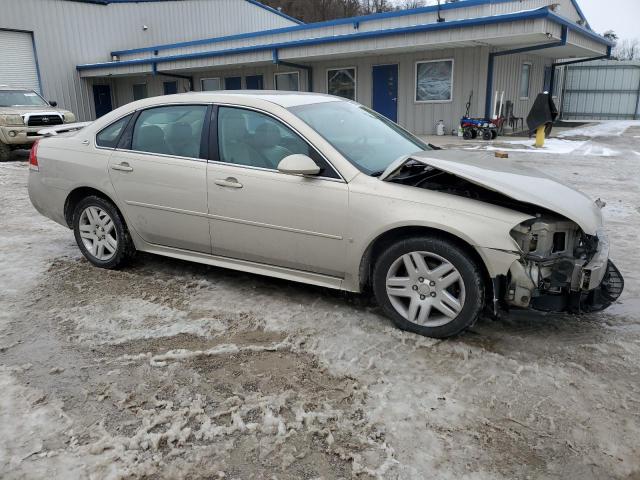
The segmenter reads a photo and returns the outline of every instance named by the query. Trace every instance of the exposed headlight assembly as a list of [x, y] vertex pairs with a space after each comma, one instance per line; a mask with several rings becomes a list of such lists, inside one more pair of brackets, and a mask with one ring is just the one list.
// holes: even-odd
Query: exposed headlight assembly
[[72, 123], [76, 121], [76, 118], [74, 114], [70, 112], [65, 112], [64, 111], [63, 116], [64, 123]]

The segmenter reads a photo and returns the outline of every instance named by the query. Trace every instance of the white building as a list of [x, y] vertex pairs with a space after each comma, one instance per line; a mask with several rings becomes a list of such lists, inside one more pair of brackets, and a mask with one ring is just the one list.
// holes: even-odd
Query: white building
[[89, 119], [140, 97], [192, 90], [233, 89], [239, 88], [308, 90], [343, 95], [368, 105], [416, 133], [432, 133], [437, 120], [444, 120], [448, 129], [455, 128], [471, 97], [470, 115], [490, 116], [494, 91], [505, 91], [504, 100], [512, 102], [515, 115], [525, 118], [537, 94], [550, 88], [554, 62], [608, 56], [611, 46], [607, 40], [593, 32], [575, 0], [463, 0], [450, 4], [308, 24], [304, 24], [252, 0], [22, 0], [18, 2], [4, 0], [0, 25], [0, 82], [32, 87], [63, 106], [77, 112], [79, 119]]

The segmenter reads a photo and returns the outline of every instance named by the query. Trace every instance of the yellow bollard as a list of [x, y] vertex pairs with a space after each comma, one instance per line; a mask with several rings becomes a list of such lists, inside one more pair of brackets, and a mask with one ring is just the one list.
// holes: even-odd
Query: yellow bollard
[[545, 126], [543, 125], [539, 127], [538, 127], [536, 131], [536, 136], [535, 147], [537, 148], [541, 148], [544, 146], [545, 136]]

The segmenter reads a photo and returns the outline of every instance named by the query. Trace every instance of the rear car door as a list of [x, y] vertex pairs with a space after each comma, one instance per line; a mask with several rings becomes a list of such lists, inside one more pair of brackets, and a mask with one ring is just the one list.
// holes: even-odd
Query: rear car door
[[[208, 164], [209, 204], [213, 250], [214, 254], [337, 277], [343, 277], [345, 260], [345, 236], [348, 201], [348, 186], [328, 162], [310, 144], [291, 128], [269, 114], [246, 108], [219, 106], [216, 122], [212, 121], [211, 137], [217, 140], [217, 145], [210, 148], [213, 160]], [[311, 156], [322, 169], [318, 176], [291, 175], [278, 172], [277, 166], [284, 157], [296, 153]]]
[[211, 107], [206, 105], [174, 104], [149, 108], [138, 112], [127, 127], [110, 159], [109, 170], [111, 180], [131, 227], [146, 241], [153, 244], [200, 252], [211, 253], [211, 243], [207, 213], [206, 151], [208, 142], [202, 132], [207, 132]]

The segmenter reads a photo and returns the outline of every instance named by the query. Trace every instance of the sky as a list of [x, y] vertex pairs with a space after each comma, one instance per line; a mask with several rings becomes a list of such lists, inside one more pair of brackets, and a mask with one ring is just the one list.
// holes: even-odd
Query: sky
[[610, 29], [614, 30], [621, 39], [630, 38], [640, 38], [640, 32], [638, 28], [638, 24], [640, 19], [640, 0], [578, 0], [579, 5], [594, 31], [602, 33]]

